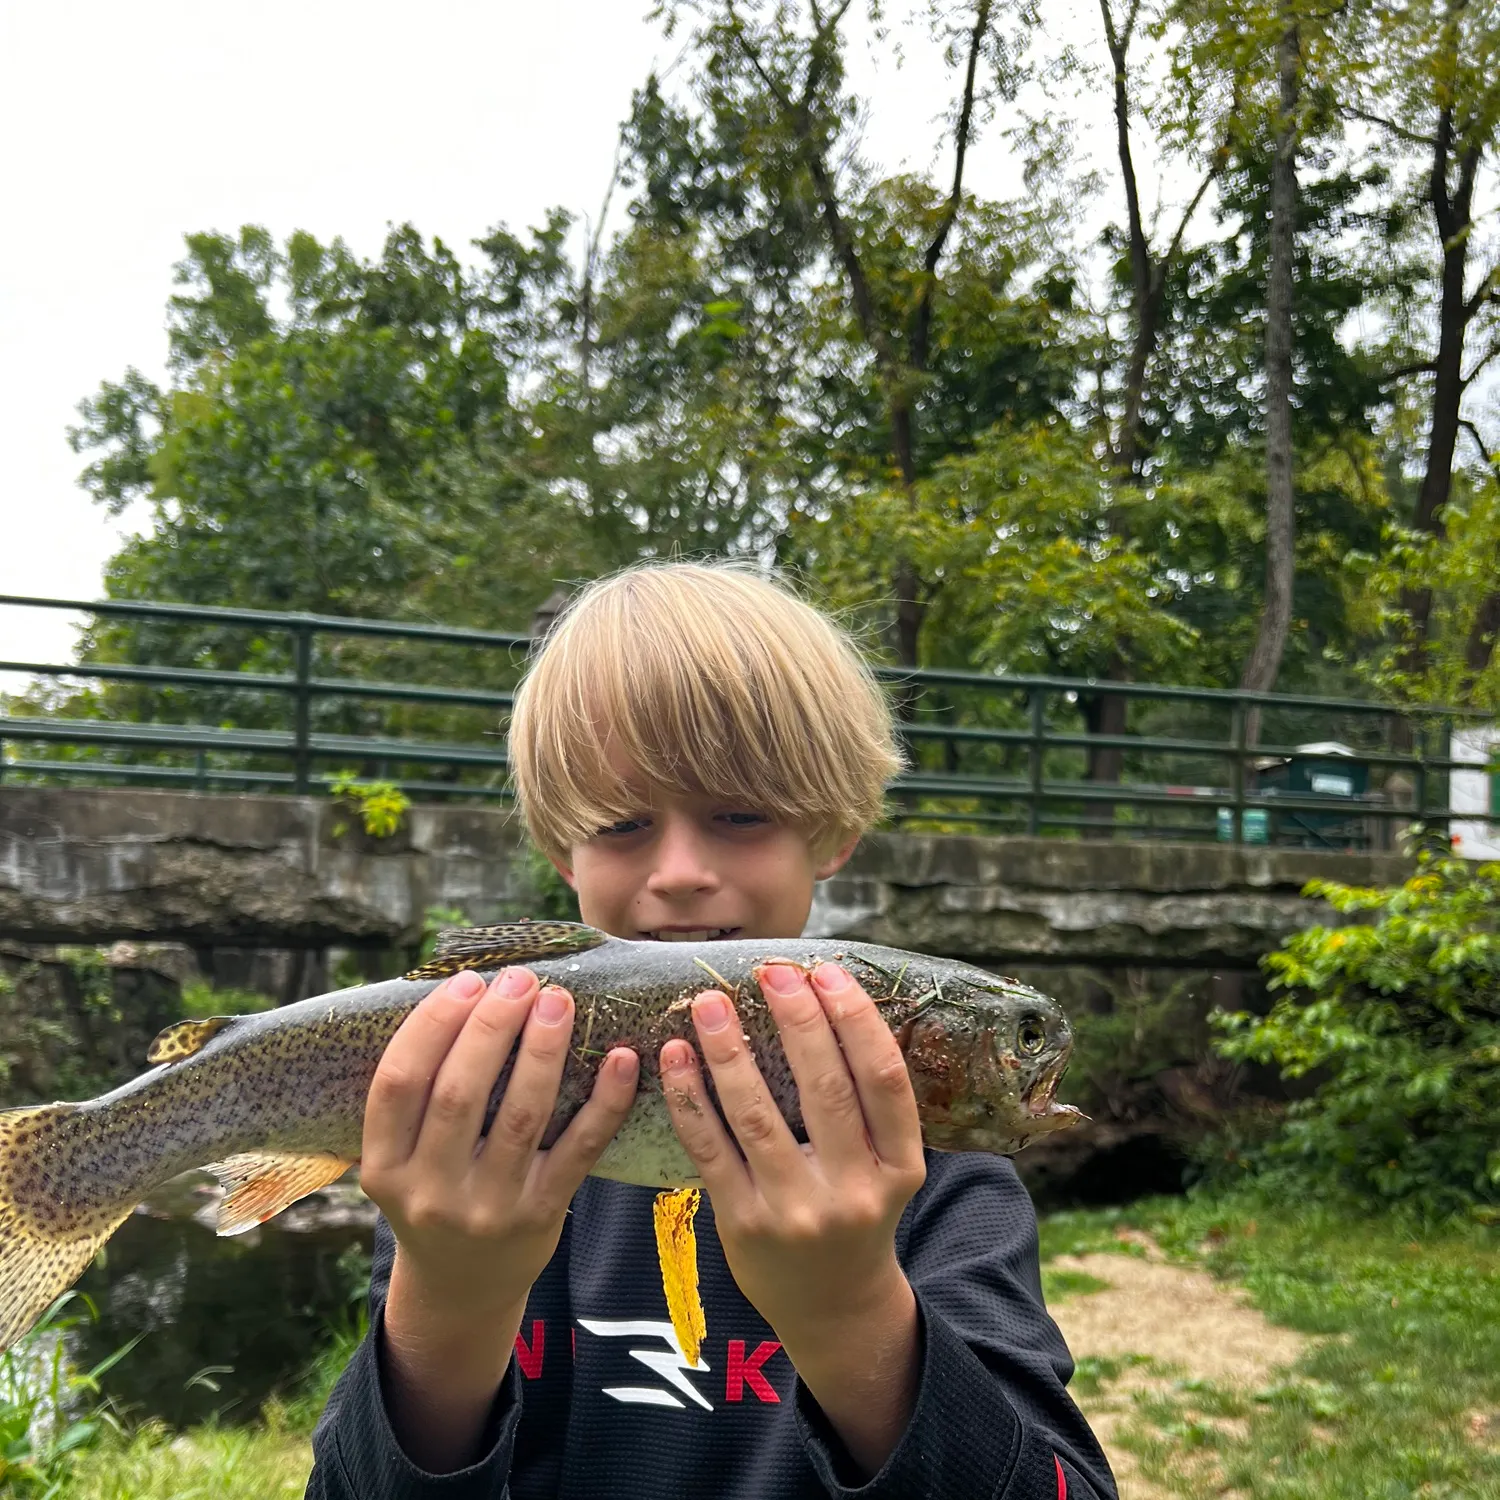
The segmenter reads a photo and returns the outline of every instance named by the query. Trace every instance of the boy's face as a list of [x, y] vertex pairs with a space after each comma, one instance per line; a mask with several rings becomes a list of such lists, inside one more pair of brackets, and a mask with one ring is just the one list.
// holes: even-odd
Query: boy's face
[[570, 850], [570, 862], [552, 861], [578, 896], [582, 921], [612, 935], [629, 939], [686, 940], [800, 936], [810, 911], [814, 882], [835, 873], [851, 855], [857, 839], [821, 862], [815, 862], [805, 833], [775, 822], [750, 804], [728, 803], [689, 793], [657, 793], [638, 813]]

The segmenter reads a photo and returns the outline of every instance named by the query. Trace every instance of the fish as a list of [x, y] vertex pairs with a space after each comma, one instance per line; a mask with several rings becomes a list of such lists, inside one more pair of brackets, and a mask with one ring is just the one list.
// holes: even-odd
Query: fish
[[[659, 1069], [659, 1048], [673, 1036], [694, 1040], [690, 1001], [713, 986], [733, 999], [746, 1041], [786, 1122], [800, 1142], [807, 1139], [795, 1083], [758, 980], [764, 964], [791, 963], [808, 972], [826, 959], [841, 963], [865, 987], [901, 1045], [916, 1096], [924, 1144], [938, 1150], [1012, 1154], [1037, 1137], [1078, 1123], [1080, 1111], [1055, 1099], [1073, 1041], [1059, 1003], [1027, 985], [968, 965], [876, 945], [827, 939], [625, 940], [580, 923], [524, 920], [441, 933], [431, 960], [401, 978], [348, 988], [261, 1013], [183, 1020], [161, 1031], [148, 1050], [149, 1071], [98, 1098], [0, 1111], [0, 1350], [11, 1346], [82, 1273], [106, 1241], [152, 1191], [190, 1168], [214, 1172], [224, 1187], [216, 1228], [221, 1236], [244, 1232], [339, 1177], [359, 1159], [366, 1097], [381, 1054], [403, 1020], [443, 978], [468, 968], [488, 978], [507, 965], [522, 965], [574, 995], [572, 1044], [541, 1147], [552, 1145], [589, 1096], [601, 1060], [616, 1046], [631, 1046], [641, 1058], [636, 1100], [591, 1175], [695, 1196], [701, 1183], [671, 1124]], [[516, 1057], [514, 1048], [493, 1087], [483, 1127], [489, 1129]], [[706, 1092], [723, 1118], [710, 1076]]]

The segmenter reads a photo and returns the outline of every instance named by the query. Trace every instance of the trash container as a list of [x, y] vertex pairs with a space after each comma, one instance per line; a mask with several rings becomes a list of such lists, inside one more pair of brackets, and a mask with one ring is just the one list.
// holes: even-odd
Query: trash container
[[1369, 768], [1350, 747], [1336, 742], [1320, 742], [1298, 746], [1291, 757], [1266, 759], [1254, 763], [1256, 790], [1269, 798], [1280, 794], [1329, 802], [1330, 812], [1298, 810], [1275, 811], [1272, 818], [1272, 841], [1280, 845], [1341, 850], [1366, 847], [1369, 835], [1356, 804], [1339, 811], [1338, 803], [1357, 803], [1367, 795]]
[[[1248, 808], [1243, 810], [1242, 843], [1265, 845], [1268, 841], [1268, 815], [1264, 808]], [[1234, 842], [1234, 809], [1220, 806], [1217, 810], [1217, 842]]]

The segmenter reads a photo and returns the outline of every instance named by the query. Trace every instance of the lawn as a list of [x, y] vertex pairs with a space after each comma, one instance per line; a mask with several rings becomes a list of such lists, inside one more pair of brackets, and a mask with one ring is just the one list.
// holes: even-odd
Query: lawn
[[[1309, 1336], [1289, 1367], [1263, 1375], [1253, 1386], [1193, 1369], [1190, 1357], [1166, 1364], [1144, 1350], [1098, 1358], [1082, 1349], [1074, 1393], [1086, 1409], [1124, 1389], [1126, 1413], [1113, 1421], [1113, 1446], [1124, 1449], [1142, 1495], [1243, 1496], [1261, 1500], [1459, 1500], [1500, 1498], [1500, 1233], [1477, 1225], [1456, 1225], [1417, 1238], [1391, 1223], [1308, 1202], [1294, 1209], [1248, 1195], [1210, 1200], [1156, 1199], [1118, 1213], [1057, 1215], [1042, 1225], [1045, 1258], [1092, 1252], [1141, 1256], [1153, 1241], [1167, 1265], [1203, 1267], [1227, 1287], [1240, 1286], [1269, 1323]], [[1064, 1322], [1069, 1300], [1103, 1293], [1064, 1284], [1050, 1294]], [[1088, 1258], [1095, 1280], [1109, 1280], [1108, 1260]], [[1215, 1350], [1204, 1344], [1198, 1362], [1211, 1363]]]

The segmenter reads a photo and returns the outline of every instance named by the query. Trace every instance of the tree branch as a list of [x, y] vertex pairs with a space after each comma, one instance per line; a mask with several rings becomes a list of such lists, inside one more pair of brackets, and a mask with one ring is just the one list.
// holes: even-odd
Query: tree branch
[[1375, 377], [1375, 384], [1383, 386], [1418, 374], [1433, 373], [1436, 368], [1435, 358], [1397, 367]]
[[1461, 381], [1461, 386], [1466, 389], [1478, 376], [1485, 367], [1500, 356], [1500, 338], [1497, 338], [1477, 361], [1468, 374]]
[[1385, 117], [1351, 106], [1340, 106], [1339, 113], [1346, 118], [1355, 119], [1381, 127], [1401, 139], [1411, 144], [1434, 149], [1439, 145], [1437, 138], [1412, 131], [1396, 122]]
[[1129, 135], [1128, 100], [1126, 93], [1126, 40], [1117, 36], [1109, 0], [1099, 0], [1106, 33], [1106, 41], [1113, 65], [1113, 93], [1117, 132], [1117, 148], [1126, 192], [1128, 228], [1137, 297], [1144, 301], [1148, 288], [1150, 253], [1145, 237], [1138, 187]]
[[1229, 146], [1227, 141], [1215, 153], [1214, 164], [1203, 179], [1192, 199], [1186, 207], [1166, 252], [1160, 259], [1159, 265], [1163, 274], [1166, 268], [1176, 260], [1187, 227], [1210, 187], [1222, 172], [1229, 158]]
[[1429, 190], [1440, 234], [1445, 244], [1453, 232], [1450, 227], [1452, 206], [1448, 188], [1447, 170], [1452, 141], [1452, 109], [1449, 105], [1440, 112], [1438, 132], [1432, 143], [1433, 159], [1429, 177]]
[[911, 364], [918, 371], [926, 370], [932, 315], [932, 294], [936, 271], [944, 246], [961, 206], [963, 175], [971, 131], [977, 66], [984, 36], [989, 24], [992, 0], [978, 0], [975, 22], [971, 35], [961, 107], [955, 133], [955, 165], [951, 190], [936, 232], [924, 255], [924, 275], [917, 301], [912, 339]]
[[1474, 422], [1467, 418], [1460, 418], [1460, 424], [1470, 435], [1484, 463], [1489, 467], [1496, 478], [1500, 480], [1500, 455], [1491, 452], [1487, 447], [1482, 435]]
[[1486, 300], [1496, 291], [1500, 289], [1500, 261], [1497, 261], [1480, 283], [1474, 294], [1464, 305], [1464, 317], [1466, 322], [1472, 320]]

